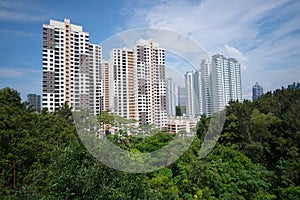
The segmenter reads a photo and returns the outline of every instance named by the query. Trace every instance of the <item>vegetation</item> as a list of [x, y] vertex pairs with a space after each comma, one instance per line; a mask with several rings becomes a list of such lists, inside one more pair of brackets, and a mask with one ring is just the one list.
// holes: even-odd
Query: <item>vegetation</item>
[[186, 106], [176, 106], [176, 116], [183, 116], [184, 113], [186, 113]]
[[[213, 150], [203, 159], [199, 159], [198, 153], [210, 121], [209, 117], [202, 117], [198, 125], [197, 136], [188, 151], [174, 163], [162, 169], [147, 174], [135, 174], [122, 172], [109, 168], [95, 160], [85, 149], [77, 137], [70, 110], [66, 105], [52, 114], [44, 110], [39, 114], [32, 111], [23, 103], [17, 91], [9, 88], [2, 88], [0, 94], [0, 199], [254, 199], [300, 199], [300, 187], [299, 183], [300, 165], [299, 147], [300, 143], [300, 90], [291, 90], [283, 89], [267, 93], [255, 101], [231, 102], [227, 108], [226, 119], [221, 137]], [[125, 131], [117, 135], [109, 135], [110, 139], [125, 149], [146, 152], [152, 151], [167, 144], [174, 136], [158, 132], [154, 135], [145, 138], [128, 136]], [[104, 114], [98, 117], [100, 125], [112, 120]]]

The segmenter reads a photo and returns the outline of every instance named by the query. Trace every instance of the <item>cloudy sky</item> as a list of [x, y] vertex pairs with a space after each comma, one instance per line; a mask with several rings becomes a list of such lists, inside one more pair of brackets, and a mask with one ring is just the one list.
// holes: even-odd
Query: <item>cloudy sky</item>
[[[71, 19], [71, 23], [82, 25], [85, 31], [90, 33], [90, 41], [97, 44], [120, 32], [135, 28], [150, 27], [159, 27], [175, 31], [193, 40], [211, 56], [218, 53], [235, 58], [242, 64], [243, 97], [251, 100], [251, 87], [257, 81], [263, 85], [265, 91], [274, 90], [296, 81], [300, 82], [300, 1], [294, 0], [253, 0], [249, 1], [231, 0], [224, 0], [156, 1], [135, 1], [131, 0], [125, 1], [61, 1], [53, 0], [49, 1], [29, 0], [0, 0], [0, 45], [0, 88], [8, 86], [17, 89], [23, 98], [29, 93], [41, 93], [42, 45], [42, 24], [49, 23], [50, 18], [61, 21], [65, 18]], [[179, 61], [173, 61], [174, 67], [180, 67]], [[172, 68], [172, 60], [167, 67]]]

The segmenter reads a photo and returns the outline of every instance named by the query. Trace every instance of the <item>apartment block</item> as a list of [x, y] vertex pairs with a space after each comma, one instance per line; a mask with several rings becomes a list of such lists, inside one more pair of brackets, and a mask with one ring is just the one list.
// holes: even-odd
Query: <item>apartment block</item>
[[208, 117], [213, 111], [213, 106], [212, 101], [213, 103], [212, 84], [212, 69], [211, 60], [207, 58], [205, 59], [203, 59], [200, 66], [202, 83], [203, 93], [203, 104], [202, 102], [203, 108], [203, 113], [207, 115]]
[[155, 42], [151, 39], [147, 40], [139, 40], [134, 48], [135, 56], [136, 73], [137, 91], [136, 96], [137, 104], [137, 111], [138, 119], [141, 124], [153, 124], [155, 127], [160, 128], [165, 127], [167, 114], [166, 111], [166, 96], [165, 73], [165, 50], [159, 47], [159, 44]]
[[[62, 22], [50, 20], [50, 24], [43, 24], [43, 81], [42, 90], [43, 88], [42, 104], [43, 108], [48, 108], [49, 111], [52, 111], [66, 103], [73, 108], [79, 107], [81, 105], [88, 105], [88, 99], [86, 96], [88, 89], [86, 82], [88, 82], [88, 67], [89, 45], [89, 33], [83, 31], [81, 26], [71, 24], [70, 20], [66, 19]], [[83, 79], [81, 86], [80, 84], [79, 79]]]
[[241, 75], [240, 64], [233, 58], [226, 58], [222, 55], [217, 54], [212, 57], [212, 80], [213, 102], [213, 113], [224, 109], [227, 104], [232, 100], [237, 100], [242, 103], [242, 96]]
[[167, 115], [170, 116], [176, 116], [176, 98], [175, 83], [173, 79], [171, 78], [167, 78], [166, 81], [166, 107]]
[[196, 116], [196, 108], [197, 104], [196, 103], [196, 98], [195, 85], [197, 84], [195, 80], [195, 76], [193, 71], [187, 71], [185, 75], [185, 79], [186, 97], [186, 112], [187, 116], [194, 117]]
[[85, 108], [87, 107], [95, 114], [99, 113], [100, 111], [104, 109], [104, 85], [105, 77], [103, 73], [105, 73], [105, 66], [102, 62], [102, 47], [98, 45], [93, 44], [89, 44], [88, 70], [88, 74], [86, 73], [82, 73], [81, 76], [80, 83], [83, 79], [85, 82], [85, 84], [79, 84], [82, 85], [83, 92], [85, 92], [85, 95], [88, 95], [88, 106], [85, 104], [81, 104], [81, 107]]
[[135, 119], [141, 124], [153, 124], [155, 127], [160, 128], [165, 127], [167, 113], [166, 112], [166, 94], [165, 71], [164, 49], [160, 48], [158, 44], [152, 40], [139, 40], [133, 48], [116, 48], [111, 51], [109, 65], [109, 107], [111, 112], [128, 119]]
[[27, 102], [31, 108], [35, 111], [40, 112], [41, 110], [41, 95], [33, 94], [28, 94], [27, 97]]
[[102, 87], [103, 83], [102, 72], [102, 48], [98, 45], [89, 43], [89, 33], [83, 31], [82, 26], [71, 24], [69, 19], [65, 19], [64, 22], [50, 20], [50, 24], [43, 24], [43, 84], [42, 107], [52, 111], [60, 107], [66, 102], [73, 110], [80, 109], [88, 109], [95, 114], [99, 112], [103, 107], [103, 95]]
[[[49, 24], [43, 24], [43, 81], [42, 86], [43, 90], [42, 101], [42, 106], [50, 111], [54, 111], [66, 103], [74, 110], [87, 109], [91, 113], [96, 114], [103, 110], [108, 110], [111, 112], [127, 119], [135, 119], [141, 124], [153, 124], [156, 128], [161, 128], [165, 127], [167, 114], [166, 103], [165, 54], [164, 49], [159, 47], [159, 44], [150, 39], [137, 41], [136, 45], [131, 48], [115, 48], [111, 50], [109, 61], [102, 60], [102, 46], [89, 43], [89, 33], [83, 31], [82, 26], [71, 24], [70, 20], [66, 19], [62, 22], [51, 19]], [[175, 102], [174, 107], [170, 114], [175, 115]], [[174, 90], [174, 83], [172, 86]]]
[[190, 71], [186, 72], [185, 77], [185, 84], [187, 95], [186, 101], [187, 107], [187, 115], [191, 117], [197, 117], [205, 114], [209, 116], [213, 113], [223, 110], [229, 101], [234, 100], [242, 101], [242, 96], [241, 77], [240, 64], [233, 58], [226, 58], [222, 55], [216, 54], [210, 59], [207, 58], [202, 60], [200, 67], [201, 68], [194, 71]]
[[262, 95], [263, 95], [263, 88], [260, 84], [259, 85], [257, 81], [256, 83], [252, 88], [252, 99], [253, 101]]
[[178, 105], [181, 106], [186, 106], [186, 89], [187, 88], [183, 87], [178, 86]]
[[135, 92], [136, 85], [135, 76], [134, 53], [132, 49], [126, 49], [128, 48], [120, 49], [118, 48], [111, 51], [109, 68], [110, 74], [110, 78], [109, 76], [111, 86], [109, 87], [110, 89], [109, 99], [110, 105], [110, 111], [118, 115], [127, 119], [137, 119], [136, 105]]

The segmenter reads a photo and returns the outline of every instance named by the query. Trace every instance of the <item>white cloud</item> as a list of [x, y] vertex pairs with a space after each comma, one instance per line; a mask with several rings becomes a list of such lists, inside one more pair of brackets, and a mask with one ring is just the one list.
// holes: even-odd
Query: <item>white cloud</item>
[[238, 59], [240, 61], [249, 61], [249, 59], [244, 55], [243, 54], [241, 51], [234, 47], [230, 46], [226, 44], [225, 43], [225, 48], [229, 57], [232, 57]]
[[[43, 21], [47, 19], [48, 18], [44, 16], [45, 10], [43, 9], [39, 6], [39, 2], [29, 0], [23, 1], [25, 0], [1, 0], [0, 3], [0, 20], [2, 21], [6, 21], [27, 22], [39, 22]], [[34, 15], [31, 13], [35, 13]]]
[[0, 68], [0, 77], [7, 78], [16, 78], [24, 76], [25, 73], [22, 71], [18, 69], [14, 68], [3, 67], [5, 68]]
[[[136, 8], [136, 5], [129, 5], [128, 10], [131, 11], [129, 15], [128, 28], [149, 26], [169, 28], [189, 36], [202, 45], [210, 55], [220, 53], [235, 58], [241, 63], [244, 68], [242, 71], [244, 97], [248, 98], [249, 91], [258, 78], [267, 83], [268, 90], [275, 89], [288, 82], [293, 82], [297, 76], [288, 73], [294, 73], [300, 69], [300, 23], [300, 15], [299, 11], [300, 7], [300, 1], [278, 0], [280, 1], [266, 0], [241, 1], [237, 0], [219, 1], [215, 0], [205, 0], [200, 2], [192, 1], [155, 1], [151, 3], [140, 3]], [[277, 70], [282, 70], [281, 72], [285, 76], [280, 76]]]
[[0, 67], [0, 77], [5, 78], [17, 78], [24, 77], [29, 75], [30, 77], [32, 74], [33, 73], [42, 73], [38, 70], [28, 69], [19, 68], [9, 67]]
[[36, 22], [44, 21], [46, 18], [42, 16], [36, 16], [29, 14], [16, 11], [6, 10], [1, 10], [0, 13], [0, 20], [7, 21], [15, 21], [32, 22]]
[[[134, 9], [134, 16], [128, 25], [132, 27], [141, 26], [149, 26], [169, 28], [173, 29], [185, 34], [189, 34], [208, 49], [213, 48], [216, 46], [223, 46], [226, 44], [230, 44], [230, 42], [242, 39], [251, 39], [255, 38], [256, 30], [248, 25], [254, 22], [252, 21], [266, 11], [276, 6], [273, 1], [249, 1], [245, 2], [235, 1], [215, 1], [213, 0], [209, 1], [203, 1], [197, 5], [187, 1], [177, 3], [179, 2], [171, 2], [156, 3], [155, 6], [151, 7], [147, 10], [143, 7]], [[256, 7], [259, 3], [259, 8]]]
[[130, 48], [134, 46], [139, 39], [143, 39], [147, 40], [150, 38], [159, 43], [159, 46], [163, 48], [167, 51], [171, 52], [184, 59], [191, 63], [195, 68], [199, 67], [199, 64], [203, 58], [207, 58], [208, 56], [204, 49], [196, 42], [187, 36], [176, 31], [169, 29], [148, 27], [148, 28], [131, 29], [131, 30], [119, 33], [102, 42], [101, 45], [104, 50], [103, 53], [104, 59], [108, 59], [109, 52], [113, 48], [119, 48], [126, 47]]
[[5, 34], [12, 35], [10, 34], [18, 35], [24, 37], [29, 37], [36, 38], [40, 39], [40, 34], [35, 33], [31, 32], [21, 31], [9, 29], [1, 29], [0, 27], [0, 33]]
[[241, 51], [234, 47], [230, 46], [226, 44], [225, 46], [226, 52], [225, 56], [234, 58], [240, 62], [243, 69], [245, 70], [247, 67], [246, 68], [246, 63], [250, 62], [248, 61], [250, 60], [246, 57], [248, 56], [243, 55], [243, 53]]

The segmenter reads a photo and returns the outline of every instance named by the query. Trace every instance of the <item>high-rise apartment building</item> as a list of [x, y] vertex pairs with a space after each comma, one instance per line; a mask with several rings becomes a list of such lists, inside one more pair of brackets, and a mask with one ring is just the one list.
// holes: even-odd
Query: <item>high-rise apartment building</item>
[[229, 96], [230, 98], [229, 91], [229, 80], [227, 68], [227, 61], [225, 57], [221, 55], [214, 55], [212, 58], [212, 82], [213, 100], [212, 104], [214, 109], [213, 112], [215, 112], [221, 110], [225, 107], [226, 103], [226, 101], [229, 101]]
[[139, 120], [141, 124], [152, 124], [160, 128], [165, 127], [166, 123], [166, 96], [165, 73], [165, 50], [159, 47], [159, 44], [155, 42], [151, 39], [147, 40], [139, 40], [134, 48], [135, 55], [136, 73], [137, 91], [136, 95], [138, 120]]
[[213, 103], [213, 113], [224, 109], [227, 104], [232, 100], [237, 100], [241, 102], [242, 100], [241, 76], [240, 65], [235, 59], [231, 58], [227, 59], [222, 55], [217, 54], [217, 55], [212, 56], [212, 81]]
[[101, 46], [93, 44], [89, 44], [88, 68], [89, 69], [84, 72], [86, 73], [80, 73], [80, 83], [83, 79], [85, 82], [85, 84], [78, 84], [82, 86], [82, 88], [81, 88], [86, 95], [89, 102], [88, 105], [82, 106], [82, 108], [84, 108], [88, 107], [95, 114], [99, 113], [103, 108], [103, 103], [104, 99], [103, 94], [104, 78], [102, 72], [103, 74], [104, 68], [103, 70], [104, 65], [102, 63], [102, 50]]
[[203, 113], [207, 115], [208, 117], [213, 111], [213, 106], [212, 101], [213, 103], [212, 84], [212, 72], [211, 63], [210, 59], [206, 58], [207, 59], [203, 59], [200, 66], [202, 78], [203, 96]]
[[194, 73], [194, 80], [195, 80], [194, 84], [194, 88], [195, 96], [194, 95], [196, 105], [195, 110], [195, 114], [196, 116], [200, 116], [204, 114], [205, 108], [205, 88], [205, 83], [201, 73], [199, 70], [196, 70]]
[[177, 90], [178, 94], [178, 108], [176, 109], [179, 109], [177, 114], [177, 110], [174, 111], [176, 111], [176, 115], [182, 116], [186, 116], [186, 106], [187, 96], [187, 92], [185, 87], [182, 87], [178, 86], [178, 92]]
[[[44, 24], [43, 27], [43, 98], [42, 96], [43, 107], [48, 108], [49, 111], [53, 111], [65, 103], [74, 108], [78, 107], [81, 105], [88, 105], [88, 100], [86, 95], [88, 87], [85, 83], [89, 81], [85, 73], [88, 73], [89, 39], [89, 34], [83, 31], [81, 26], [71, 24], [69, 20], [65, 19], [65, 21], [61, 22], [53, 20], [50, 20], [50, 24]], [[79, 80], [84, 79], [81, 86]]]
[[166, 81], [166, 105], [167, 115], [170, 116], [175, 116], [176, 114], [176, 98], [175, 83], [173, 79], [171, 78], [167, 78]]
[[[103, 110], [107, 110], [120, 116], [125, 118], [138, 120], [140, 124], [152, 124], [158, 128], [165, 127], [167, 114], [166, 105], [165, 53], [164, 49], [151, 39], [147, 40], [139, 40], [132, 49], [124, 48], [116, 48], [111, 51], [110, 58], [107, 62], [102, 60], [102, 50], [101, 46], [89, 43], [89, 33], [83, 31], [82, 26], [71, 24], [69, 19], [65, 19], [64, 22], [50, 20], [50, 24], [43, 24], [43, 90], [42, 105], [50, 111], [54, 111], [66, 103], [74, 110], [81, 109], [88, 109], [91, 113], [96, 114]], [[175, 102], [173, 107], [170, 111], [171, 115], [175, 115]], [[174, 94], [174, 83], [172, 89]]]
[[165, 59], [165, 54], [164, 49], [160, 48], [158, 44], [152, 40], [148, 40], [139, 40], [133, 49], [123, 48], [116, 48], [112, 50], [110, 54], [109, 75], [109, 93], [110, 111], [118, 115], [128, 119], [136, 119], [141, 124], [153, 124], [155, 127], [160, 128], [165, 127], [167, 113], [166, 106]]
[[240, 63], [239, 63], [233, 58], [228, 58], [228, 71], [229, 80], [230, 96], [230, 100], [237, 100], [240, 102], [242, 102], [242, 93], [241, 74], [241, 68]]
[[241, 74], [240, 68], [240, 64], [236, 60], [232, 58], [227, 59], [222, 55], [215, 55], [210, 59], [203, 59], [200, 66], [200, 70], [186, 72], [185, 76], [187, 97], [186, 99], [187, 103], [187, 115], [191, 117], [197, 117], [205, 114], [209, 116], [213, 113], [224, 109], [227, 104], [232, 100], [237, 100], [242, 101]]
[[185, 79], [186, 97], [187, 97], [186, 102], [186, 114], [191, 117], [195, 117], [196, 115], [196, 105], [197, 107], [196, 99], [197, 101], [196, 97], [195, 84], [196, 86], [195, 73], [192, 71], [187, 71], [185, 75]]
[[107, 111], [110, 110], [110, 98], [109, 100], [110, 96], [110, 81], [109, 76], [110, 78], [109, 64], [108, 62], [102, 61], [101, 65], [100, 78], [101, 86], [103, 87], [99, 87], [100, 91], [101, 91], [99, 99], [100, 101], [100, 111], [105, 110]]
[[187, 94], [186, 89], [187, 88], [183, 87], [178, 86], [178, 105], [181, 106], [186, 106], [186, 97], [187, 99], [186, 94]]
[[135, 92], [136, 84], [135, 80], [134, 57], [134, 53], [132, 49], [125, 49], [127, 48], [121, 49], [118, 48], [111, 51], [110, 60], [109, 71], [111, 72], [109, 77], [111, 85], [110, 88], [110, 111], [118, 115], [127, 119], [137, 119], [136, 105]]
[[194, 70], [196, 71], [192, 71], [186, 72], [185, 77], [185, 87], [187, 92], [186, 109], [186, 114], [191, 117], [195, 117], [200, 116], [205, 113], [204, 112], [205, 108], [204, 102], [205, 104], [205, 93], [204, 95], [205, 89], [205, 84], [200, 71], [198, 70]]
[[253, 101], [263, 94], [263, 88], [262, 86], [258, 84], [258, 82], [256, 82], [256, 83], [252, 88], [252, 99]]
[[50, 24], [43, 24], [43, 87], [42, 106], [50, 111], [52, 111], [66, 103], [74, 110], [78, 108], [90, 109], [94, 114], [101, 110], [101, 103], [100, 99], [102, 86], [101, 75], [102, 51], [101, 46], [92, 44], [89, 43], [89, 33], [83, 31], [82, 26], [75, 25], [70, 23], [70, 20], [66, 19], [63, 22], [50, 20]]
[[27, 97], [27, 101], [30, 107], [34, 110], [38, 112], [42, 111], [41, 110], [41, 96], [36, 94], [28, 94]]

